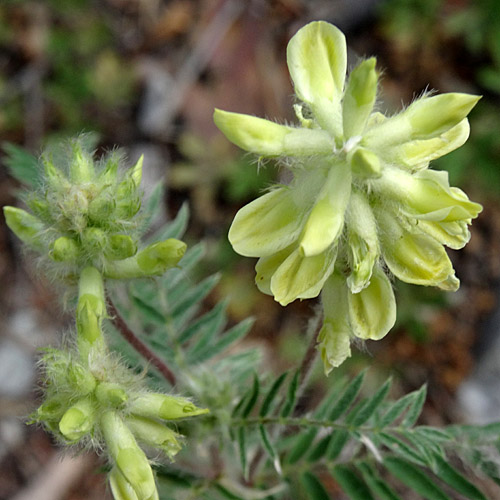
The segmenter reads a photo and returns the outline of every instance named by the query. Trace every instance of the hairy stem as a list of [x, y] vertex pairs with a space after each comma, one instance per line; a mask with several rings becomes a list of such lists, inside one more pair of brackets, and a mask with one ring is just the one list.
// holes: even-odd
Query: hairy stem
[[107, 299], [108, 309], [110, 313], [112, 323], [127, 342], [159, 371], [166, 380], [173, 386], [176, 384], [176, 379], [175, 375], [165, 362], [161, 359], [141, 340], [137, 336], [129, 327], [124, 320], [108, 295]]

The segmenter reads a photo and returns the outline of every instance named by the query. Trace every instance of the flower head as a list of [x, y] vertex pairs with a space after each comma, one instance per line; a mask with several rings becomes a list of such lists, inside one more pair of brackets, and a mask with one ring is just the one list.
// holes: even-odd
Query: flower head
[[245, 256], [258, 257], [256, 283], [260, 290], [272, 295], [282, 306], [298, 299], [317, 297], [322, 290], [325, 320], [319, 339], [326, 372], [342, 363], [350, 353], [350, 338], [381, 339], [395, 323], [395, 299], [385, 268], [404, 282], [457, 290], [459, 283], [443, 245], [456, 249], [464, 247], [470, 237], [468, 226], [483, 207], [469, 200], [462, 190], [449, 186], [447, 173], [428, 170], [429, 162], [461, 146], [469, 136], [467, 116], [480, 97], [456, 93], [421, 97], [395, 116], [387, 117], [375, 110], [378, 80], [375, 58], [365, 60], [352, 70], [346, 82], [346, 41], [341, 31], [327, 22], [312, 22], [298, 31], [288, 44], [287, 62], [299, 103], [294, 106], [300, 126], [281, 125], [261, 118], [218, 110], [214, 114], [215, 123], [230, 141], [259, 156], [287, 158], [285, 164], [294, 173], [290, 185], [279, 185], [241, 209], [237, 214], [229, 231], [229, 239], [236, 251]]

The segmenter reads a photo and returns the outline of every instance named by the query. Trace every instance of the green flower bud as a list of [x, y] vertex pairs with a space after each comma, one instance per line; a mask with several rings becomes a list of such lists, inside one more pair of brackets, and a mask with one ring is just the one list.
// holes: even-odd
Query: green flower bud
[[[47, 398], [32, 415], [31, 423], [38, 422], [42, 422], [46, 424], [50, 422], [57, 422], [57, 425], [66, 410], [67, 410], [68, 402], [67, 398], [61, 395], [54, 395]], [[57, 429], [58, 431], [58, 424]]]
[[62, 236], [57, 239], [52, 243], [50, 252], [50, 256], [54, 261], [59, 262], [76, 262], [80, 255], [80, 249], [79, 245], [73, 238]]
[[348, 158], [353, 174], [359, 177], [366, 178], [366, 179], [380, 177], [382, 173], [382, 166], [379, 157], [373, 152], [363, 147], [359, 147], [354, 149], [351, 154], [348, 154]]
[[84, 296], [79, 299], [76, 315], [76, 322], [78, 334], [83, 339], [91, 345], [99, 342], [102, 336], [101, 329], [101, 317], [96, 314], [98, 303], [97, 298], [90, 296]]
[[91, 221], [95, 224], [101, 224], [111, 218], [115, 209], [116, 205], [115, 201], [113, 199], [106, 196], [98, 196], [89, 203], [88, 210], [88, 216]]
[[54, 188], [61, 188], [69, 185], [68, 181], [60, 170], [55, 167], [51, 160], [46, 156], [42, 159], [44, 167], [44, 176], [46, 181]]
[[107, 247], [108, 243], [108, 237], [107, 233], [103, 230], [98, 228], [92, 227], [88, 227], [83, 231], [82, 238], [82, 244], [87, 251], [94, 253], [103, 253]]
[[136, 187], [139, 187], [141, 183], [144, 155], [141, 155], [137, 162], [135, 166], [131, 168], [130, 172], [128, 174], [130, 177], [134, 182]]
[[380, 254], [376, 220], [370, 207], [368, 200], [364, 194], [356, 190], [353, 190], [347, 214], [348, 256], [348, 260], [351, 271], [347, 279], [347, 283], [352, 293], [357, 293], [369, 285], [373, 267]]
[[149, 394], [139, 395], [136, 398], [132, 399], [128, 408], [131, 413], [141, 416], [154, 418], [158, 418], [166, 420], [173, 420], [195, 416], [209, 413], [209, 409], [202, 409], [197, 407], [189, 400], [183, 397], [171, 396], [159, 393], [147, 393]]
[[376, 99], [378, 76], [376, 69], [376, 58], [371, 58], [360, 63], [351, 73], [344, 96], [343, 107], [343, 126], [345, 139], [362, 134], [366, 126], [368, 118], [372, 111]]
[[104, 270], [105, 277], [116, 279], [128, 279], [132, 278], [162, 275], [167, 270], [177, 265], [185, 253], [186, 248], [186, 244], [179, 240], [171, 238], [165, 241], [152, 244], [141, 251], [134, 256], [124, 260], [109, 262]]
[[327, 375], [336, 367], [340, 366], [347, 358], [351, 356], [350, 341], [351, 337], [351, 330], [349, 322], [349, 313], [347, 297], [347, 289], [344, 277], [334, 272], [326, 282], [321, 295], [325, 318], [323, 325], [318, 336], [318, 346], [324, 366], [325, 375]]
[[90, 432], [94, 425], [95, 409], [89, 397], [79, 400], [79, 401], [65, 412], [59, 423], [59, 429], [61, 433], [68, 441], [73, 442], [77, 441]]
[[44, 246], [41, 238], [41, 234], [44, 229], [43, 223], [36, 217], [21, 209], [10, 206], [4, 206], [3, 209], [7, 225], [16, 235], [20, 239], [25, 243], [35, 249], [41, 251]]
[[118, 468], [119, 467], [114, 466], [111, 471], [108, 477], [109, 479], [110, 485], [114, 500], [139, 500], [136, 493], [132, 486], [123, 475]]
[[118, 408], [122, 407], [127, 400], [128, 400], [128, 396], [126, 392], [119, 384], [113, 383], [102, 382], [97, 385], [97, 387], [95, 391], [95, 395], [98, 401], [103, 405], [110, 407]]
[[126, 177], [123, 181], [119, 183], [115, 191], [116, 211], [117, 216], [129, 219], [133, 217], [140, 210], [141, 204], [141, 199], [137, 193], [137, 185], [132, 177]]
[[73, 362], [68, 366], [67, 378], [69, 382], [74, 389], [78, 391], [82, 395], [87, 395], [94, 391], [96, 384], [96, 380], [90, 371], [79, 363]]
[[137, 246], [133, 239], [130, 236], [126, 235], [115, 234], [110, 236], [108, 241], [109, 243], [108, 247], [106, 251], [106, 257], [115, 260], [122, 260], [134, 256], [137, 252]]
[[101, 428], [109, 453], [123, 476], [133, 489], [139, 499], [148, 499], [155, 498], [156, 486], [152, 470], [148, 460], [145, 454], [137, 444], [131, 432], [116, 412], [108, 411], [103, 414], [101, 421]]
[[46, 222], [53, 223], [53, 219], [52, 217], [50, 204], [45, 200], [37, 197], [33, 197], [27, 201], [27, 206], [34, 212], [35, 216], [39, 217]]
[[105, 345], [101, 330], [101, 323], [102, 319], [106, 314], [104, 287], [101, 275], [97, 269], [93, 267], [85, 267], [80, 274], [79, 287], [79, 297], [76, 314], [77, 329], [79, 336], [81, 353], [84, 357], [89, 345], [95, 347], [103, 349]]
[[178, 440], [183, 436], [181, 436], [169, 428], [153, 419], [137, 416], [132, 416], [126, 419], [126, 424], [135, 436], [141, 441], [155, 448], [161, 449], [171, 459], [180, 451], [182, 447]]
[[83, 150], [81, 142], [75, 139], [72, 143], [72, 160], [70, 166], [70, 178], [75, 183], [89, 182], [93, 180], [95, 174], [92, 156]]

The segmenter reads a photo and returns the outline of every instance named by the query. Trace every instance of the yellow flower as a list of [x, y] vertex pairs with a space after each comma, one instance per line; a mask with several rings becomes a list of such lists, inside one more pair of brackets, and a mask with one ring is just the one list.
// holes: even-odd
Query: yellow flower
[[[468, 226], [483, 208], [470, 200], [459, 188], [450, 187], [446, 173], [427, 170], [430, 161], [446, 154], [461, 146], [469, 136], [467, 116], [480, 97], [456, 93], [422, 97], [395, 116], [387, 117], [375, 110], [378, 80], [375, 58], [366, 59], [353, 69], [346, 82], [346, 42], [341, 30], [325, 22], [312, 22], [298, 31], [288, 44], [287, 62], [299, 103], [294, 106], [300, 126], [281, 125], [261, 118], [218, 110], [214, 114], [215, 123], [230, 141], [259, 156], [286, 158], [285, 166], [291, 169], [294, 178], [288, 186], [279, 185], [241, 209], [236, 216], [229, 232], [229, 239], [235, 251], [245, 256], [258, 257], [256, 282], [260, 290], [273, 296], [282, 305], [301, 299], [317, 297], [323, 289], [325, 320], [319, 339], [326, 370], [339, 365], [350, 353], [349, 340], [352, 336], [374, 339], [382, 338], [395, 323], [395, 303], [390, 283], [383, 271], [383, 262], [397, 278], [410, 283], [437, 286], [446, 290], [456, 290], [459, 284], [443, 245], [456, 249], [464, 246], [470, 238]], [[330, 310], [331, 295], [344, 306]]]

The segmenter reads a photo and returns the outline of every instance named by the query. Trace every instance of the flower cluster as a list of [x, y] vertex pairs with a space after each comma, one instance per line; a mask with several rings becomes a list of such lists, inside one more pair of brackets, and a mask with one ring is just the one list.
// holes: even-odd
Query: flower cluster
[[378, 80], [375, 58], [365, 60], [352, 70], [346, 83], [346, 44], [344, 35], [334, 26], [325, 22], [312, 22], [298, 31], [288, 44], [287, 62], [299, 102], [294, 107], [300, 126], [281, 125], [261, 118], [218, 110], [214, 114], [215, 123], [228, 139], [242, 148], [263, 157], [280, 157], [294, 175], [290, 185], [279, 185], [241, 209], [237, 214], [229, 231], [230, 242], [239, 254], [259, 258], [256, 268], [256, 283], [260, 290], [273, 296], [281, 304], [322, 295], [325, 320], [318, 339], [326, 373], [343, 362], [350, 354], [350, 339], [354, 336], [363, 339], [380, 339], [392, 328], [396, 316], [395, 298], [386, 269], [402, 281], [415, 284], [436, 286], [445, 290], [457, 290], [459, 283], [443, 245], [456, 249], [462, 248], [470, 238], [468, 226], [481, 210], [481, 205], [470, 201], [464, 192], [449, 185], [447, 172], [428, 170], [429, 162], [460, 147], [468, 138], [469, 126], [466, 116], [479, 100], [478, 96], [456, 93], [422, 96], [397, 115], [388, 117], [375, 110]]
[[141, 221], [140, 211], [142, 198], [140, 187], [143, 157], [128, 172], [120, 168], [120, 155], [113, 153], [98, 163], [93, 161], [91, 153], [86, 150], [81, 139], [69, 141], [69, 158], [62, 160], [57, 156], [47, 154], [41, 157], [44, 170], [43, 183], [39, 189], [25, 196], [26, 202], [32, 213], [16, 207], [3, 207], [8, 226], [28, 246], [44, 257], [48, 256], [52, 262], [57, 263], [57, 272], [66, 276], [77, 276], [84, 267], [91, 265], [99, 269], [106, 277], [116, 279], [161, 275], [169, 268], [176, 265], [185, 253], [186, 245], [179, 240], [171, 239], [151, 245], [138, 252], [138, 240]]
[[67, 164], [58, 170], [49, 156], [43, 157], [44, 182], [38, 191], [27, 195], [26, 201], [33, 214], [14, 207], [3, 207], [7, 224], [20, 239], [43, 257], [47, 256], [66, 281], [78, 281], [78, 300], [76, 310], [76, 349], [49, 349], [41, 360], [45, 375], [45, 399], [32, 418], [32, 422], [41, 423], [64, 444], [90, 446], [107, 453], [112, 466], [109, 478], [115, 500], [158, 500], [154, 474], [149, 460], [138, 443], [163, 452], [172, 459], [181, 447], [181, 436], [167, 426], [164, 422], [205, 414], [209, 410], [197, 408], [188, 398], [149, 392], [141, 377], [124, 365], [108, 348], [103, 331], [103, 321], [108, 317], [104, 278], [123, 279], [161, 275], [180, 261], [187, 246], [181, 241], [173, 239], [151, 244], [138, 252], [141, 198], [139, 187], [142, 169], [142, 159], [131, 169], [122, 174], [117, 155], [111, 155], [97, 165], [78, 139], [71, 143], [71, 154]]

